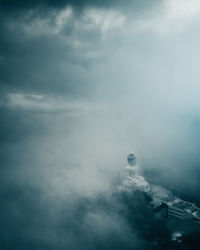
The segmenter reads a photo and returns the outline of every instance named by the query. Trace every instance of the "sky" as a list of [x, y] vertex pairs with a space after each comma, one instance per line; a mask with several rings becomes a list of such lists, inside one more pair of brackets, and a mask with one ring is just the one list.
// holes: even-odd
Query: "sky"
[[[199, 155], [200, 138], [199, 57], [200, 52], [199, 47], [200, 2], [196, 0], [128, 0], [124, 1], [114, 0], [107, 1], [93, 0], [82, 1], [74, 0], [37, 0], [33, 1], [17, 0], [0, 0], [0, 173], [0, 195], [3, 211], [0, 219], [3, 224], [1, 238], [4, 249], [64, 249], [69, 245], [71, 250], [78, 249], [74, 232], [81, 229], [76, 219], [70, 222], [70, 214], [85, 221], [82, 225], [87, 234], [80, 234], [83, 249], [96, 249], [104, 230], [102, 249], [112, 249], [111, 243], [106, 240], [108, 236], [121, 234], [116, 228], [128, 233], [119, 239], [124, 249], [131, 249], [130, 237], [136, 239], [132, 242], [142, 249], [137, 235], [121, 214], [115, 210], [111, 217], [106, 211], [107, 197], [97, 212], [99, 197], [110, 192], [112, 179], [118, 169], [122, 170], [126, 165], [126, 158], [129, 152], [133, 151], [144, 174], [149, 182], [162, 185], [181, 197], [196, 202], [200, 202], [199, 191], [200, 164]], [[94, 230], [94, 224], [99, 226], [101, 232], [95, 231], [94, 242], [89, 241], [89, 234]], [[80, 215], [78, 210], [79, 206], [85, 211]], [[70, 231], [63, 221], [75, 231]], [[50, 237], [52, 242], [46, 243]]]

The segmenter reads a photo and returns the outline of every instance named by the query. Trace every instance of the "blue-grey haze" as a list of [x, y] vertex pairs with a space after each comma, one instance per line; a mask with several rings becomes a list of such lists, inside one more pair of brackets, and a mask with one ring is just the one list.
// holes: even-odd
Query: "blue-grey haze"
[[[25, 1], [0, 0], [0, 182], [1, 224], [0, 241], [3, 249], [92, 249], [150, 249], [146, 241], [146, 229], [139, 226], [139, 222], [149, 210], [142, 211], [137, 207], [133, 207], [139, 214], [132, 217], [124, 204], [129, 198], [123, 196], [120, 201], [108, 196], [111, 188], [112, 179], [118, 169], [122, 169], [126, 164], [126, 155], [133, 150], [148, 181], [161, 184], [183, 198], [200, 203], [199, 189], [200, 167], [200, 119], [199, 28], [200, 20], [195, 10], [196, 1], [184, 9], [179, 0], [174, 0], [178, 5], [173, 5], [171, 0], [85, 1], [53, 1], [47, 0]], [[135, 197], [139, 205], [145, 203], [145, 197]], [[147, 222], [159, 231], [161, 225], [155, 225], [153, 221]], [[163, 233], [168, 236], [167, 230], [163, 225]]]

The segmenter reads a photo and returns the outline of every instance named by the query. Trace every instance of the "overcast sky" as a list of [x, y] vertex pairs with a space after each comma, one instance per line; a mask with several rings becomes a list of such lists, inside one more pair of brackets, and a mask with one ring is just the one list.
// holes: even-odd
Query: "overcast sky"
[[[199, 31], [200, 21], [200, 2], [196, 0], [113, 0], [109, 1], [91, 0], [83, 1], [73, 0], [69, 1], [39, 0], [32, 1], [20, 0], [0, 0], [0, 7], [0, 168], [1, 196], [13, 194], [18, 205], [18, 190], [36, 189], [54, 202], [56, 197], [62, 200], [66, 197], [91, 197], [110, 189], [110, 180], [117, 169], [124, 169], [127, 155], [131, 150], [135, 153], [139, 164], [149, 181], [160, 183], [183, 197], [188, 197], [195, 201], [199, 201], [200, 153], [200, 75], [199, 71], [200, 61], [200, 35]], [[5, 203], [11, 210], [10, 203]]]

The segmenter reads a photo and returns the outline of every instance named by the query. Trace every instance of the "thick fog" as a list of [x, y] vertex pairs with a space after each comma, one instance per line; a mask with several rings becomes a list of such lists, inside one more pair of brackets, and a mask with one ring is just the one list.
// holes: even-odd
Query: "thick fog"
[[[140, 228], [138, 220], [151, 210], [140, 212], [138, 207], [133, 207], [139, 214], [132, 217], [124, 202], [128, 200], [125, 194], [119, 200], [111, 196], [114, 175], [126, 166], [126, 158], [130, 150], [134, 152], [143, 174], [150, 183], [161, 184], [182, 198], [199, 203], [199, 185], [200, 170], [199, 165], [200, 127], [199, 46], [200, 38], [198, 30], [199, 25], [200, 4], [198, 0], [106, 1], [7, 1], [0, 1], [0, 167], [1, 231], [0, 237], [4, 249], [150, 249], [139, 235], [147, 229]], [[143, 204], [144, 197], [135, 197], [139, 205]], [[149, 225], [155, 222], [149, 221]]]

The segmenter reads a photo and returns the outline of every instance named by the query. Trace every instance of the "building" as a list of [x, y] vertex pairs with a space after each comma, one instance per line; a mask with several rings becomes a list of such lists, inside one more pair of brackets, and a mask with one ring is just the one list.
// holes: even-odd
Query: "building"
[[145, 179], [140, 173], [139, 167], [136, 163], [136, 158], [134, 154], [130, 153], [127, 158], [128, 164], [125, 169], [126, 174], [124, 178], [121, 183], [121, 190], [131, 191], [138, 190], [142, 191], [148, 194], [152, 199], [151, 203], [154, 213], [156, 217], [165, 218], [174, 218], [178, 220], [182, 220], [190, 222], [198, 223], [200, 228], [200, 209], [194, 204], [190, 202], [182, 200], [172, 195], [171, 192], [162, 187], [157, 185], [149, 184]]

